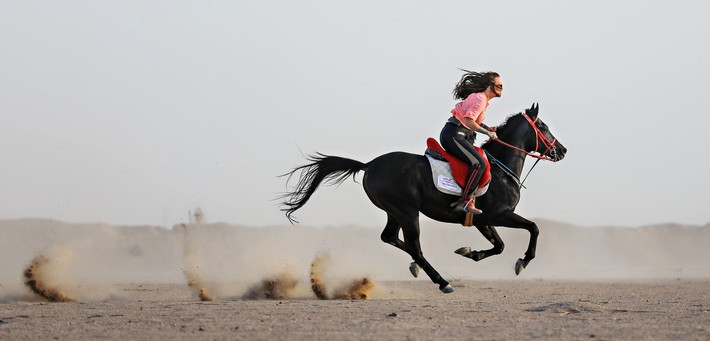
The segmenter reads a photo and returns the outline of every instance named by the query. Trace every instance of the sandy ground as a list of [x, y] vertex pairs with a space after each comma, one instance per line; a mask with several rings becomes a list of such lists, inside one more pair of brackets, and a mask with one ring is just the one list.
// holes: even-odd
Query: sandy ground
[[456, 339], [498, 340], [537, 339], [607, 339], [710, 340], [710, 280], [682, 280], [607, 282], [585, 282], [534, 280], [492, 281], [456, 281], [452, 283], [456, 290], [453, 294], [443, 295], [427, 280], [377, 283], [373, 300], [317, 300], [315, 296], [281, 300], [244, 300], [236, 297], [201, 303], [186, 285], [168, 284], [140, 284], [120, 286], [118, 297], [109, 300], [77, 303], [29, 302], [25, 299], [12, 302], [0, 303], [0, 339], [189, 339], [393, 339], [397, 340]]
[[[456, 288], [453, 294], [444, 295], [422, 274], [414, 281], [408, 268], [411, 258], [402, 251], [379, 241], [380, 228], [347, 226], [320, 228], [304, 226], [252, 227], [222, 224], [177, 225], [170, 229], [153, 226], [115, 226], [97, 223], [75, 224], [45, 219], [0, 220], [0, 340], [9, 339], [324, 339], [384, 339], [405, 340], [458, 339], [497, 340], [548, 339], [710, 340], [710, 226], [684, 226], [672, 224], [634, 228], [587, 228], [539, 219], [540, 235], [536, 259], [517, 277], [513, 270], [518, 257], [523, 256], [529, 236], [525, 231], [499, 229], [506, 246], [503, 253], [479, 262], [454, 254], [455, 249], [465, 245], [480, 250], [492, 246], [474, 229], [430, 222], [422, 226], [422, 249], [429, 262]], [[318, 300], [311, 287], [316, 286], [325, 298], [361, 297], [364, 292], [369, 300]], [[35, 293], [51, 298], [73, 300], [65, 303], [50, 302]], [[352, 292], [353, 283], [368, 284]], [[201, 302], [199, 295], [215, 301]]]

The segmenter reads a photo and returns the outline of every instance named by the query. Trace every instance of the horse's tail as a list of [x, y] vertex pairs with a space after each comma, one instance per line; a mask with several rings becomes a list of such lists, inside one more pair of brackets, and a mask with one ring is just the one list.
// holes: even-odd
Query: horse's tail
[[306, 203], [321, 183], [325, 180], [325, 185], [336, 185], [341, 183], [351, 176], [355, 176], [360, 171], [366, 169], [367, 164], [351, 159], [334, 156], [329, 156], [318, 153], [316, 155], [308, 156], [306, 159], [312, 163], [295, 168], [290, 172], [283, 175], [288, 177], [287, 183], [295, 173], [300, 172], [299, 179], [293, 191], [284, 194], [278, 198], [283, 199], [281, 211], [285, 212], [286, 216], [291, 223], [298, 222], [291, 215]]

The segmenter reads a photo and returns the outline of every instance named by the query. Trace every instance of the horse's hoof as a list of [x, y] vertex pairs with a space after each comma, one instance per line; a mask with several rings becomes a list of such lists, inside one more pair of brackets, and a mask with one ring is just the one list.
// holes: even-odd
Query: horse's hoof
[[518, 260], [515, 265], [515, 274], [518, 275], [526, 266], [526, 265], [523, 259], [518, 259]]
[[412, 262], [409, 267], [409, 269], [412, 275], [416, 278], [418, 277], [419, 272], [420, 268], [418, 264], [416, 262]]
[[447, 286], [441, 287], [440, 286], [440, 291], [443, 293], [447, 294], [449, 293], [453, 293], [454, 291], [453, 287], [449, 284], [445, 285]]
[[465, 256], [469, 255], [472, 251], [470, 247], [466, 246], [467, 247], [462, 247], [456, 250], [455, 249], [455, 253], [460, 255]]
[[468, 256], [472, 259], [477, 262], [483, 259], [484, 258], [483, 253], [484, 252], [476, 251], [472, 251], [470, 255]]

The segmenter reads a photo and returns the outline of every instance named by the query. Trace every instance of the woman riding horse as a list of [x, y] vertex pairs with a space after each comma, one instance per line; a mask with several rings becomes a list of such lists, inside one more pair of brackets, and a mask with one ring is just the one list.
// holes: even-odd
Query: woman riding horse
[[[419, 217], [420, 212], [436, 221], [463, 224], [467, 212], [451, 209], [450, 203], [458, 197], [440, 192], [434, 185], [430, 165], [426, 156], [402, 152], [392, 152], [380, 156], [367, 163], [341, 157], [318, 154], [308, 158], [311, 163], [297, 168], [288, 173], [289, 177], [300, 172], [298, 182], [292, 191], [283, 195], [282, 209], [290, 221], [294, 222], [292, 214], [305, 205], [321, 183], [338, 184], [361, 171], [365, 172], [362, 182], [365, 191], [370, 200], [387, 214], [387, 222], [381, 235], [381, 240], [408, 253], [414, 260], [409, 270], [416, 276], [420, 267], [444, 294], [454, 292], [451, 286], [428, 262], [421, 251]], [[515, 273], [519, 274], [535, 256], [538, 229], [537, 225], [514, 212], [520, 197], [520, 177], [526, 155], [557, 162], [565, 157], [566, 150], [538, 117], [538, 106], [534, 106], [510, 117], [495, 131], [501, 139], [488, 142], [482, 146], [496, 166], [491, 168], [491, 180], [487, 191], [478, 202], [485, 212], [477, 216], [474, 225], [494, 246], [488, 250], [476, 251], [466, 246], [454, 251], [460, 255], [477, 261], [502, 252], [503, 244], [494, 226], [502, 226], [527, 230], [531, 235], [524, 258], [519, 258], [515, 265]], [[398, 237], [402, 231], [403, 240]]]
[[487, 170], [487, 163], [473, 146], [477, 132], [488, 135], [491, 141], [497, 139], [495, 128], [486, 126], [483, 122], [490, 99], [502, 96], [503, 87], [499, 74], [494, 72], [481, 73], [464, 70], [465, 73], [455, 87], [453, 92], [454, 98], [462, 100], [450, 111], [452, 115], [442, 129], [440, 135], [440, 143], [445, 150], [468, 164], [469, 168], [467, 180], [462, 192], [462, 196], [456, 205], [456, 209], [463, 210], [475, 214], [481, 214], [482, 210], [475, 207], [475, 200], [474, 191], [480, 180]]

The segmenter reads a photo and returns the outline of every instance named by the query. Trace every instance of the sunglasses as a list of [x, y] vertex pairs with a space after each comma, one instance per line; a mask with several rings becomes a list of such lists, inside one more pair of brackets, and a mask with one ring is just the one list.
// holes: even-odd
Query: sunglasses
[[493, 85], [496, 89], [501, 90], [503, 89], [503, 85], [501, 84], [495, 84]]

